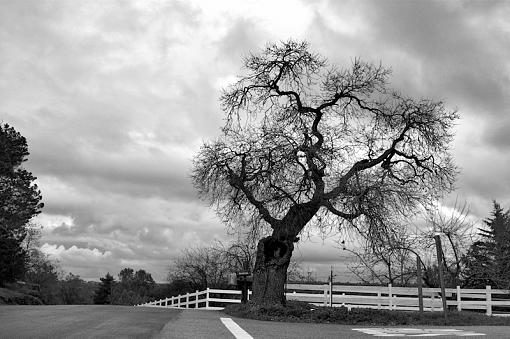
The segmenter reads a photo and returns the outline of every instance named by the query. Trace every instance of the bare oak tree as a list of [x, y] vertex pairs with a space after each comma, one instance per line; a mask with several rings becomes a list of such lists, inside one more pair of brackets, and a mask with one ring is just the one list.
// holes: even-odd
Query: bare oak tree
[[413, 99], [387, 88], [389, 69], [356, 59], [348, 70], [329, 65], [324, 58], [309, 51], [308, 43], [290, 41], [277, 44], [270, 44], [260, 52], [245, 58], [243, 73], [235, 84], [224, 91], [220, 100], [227, 119], [221, 136], [216, 141], [204, 143], [194, 161], [193, 181], [201, 196], [211, 203], [229, 226], [250, 225], [253, 231], [265, 227], [271, 234], [259, 240], [254, 271], [253, 302], [264, 304], [285, 304], [284, 286], [287, 270], [295, 244], [304, 228], [317, 228], [322, 231], [352, 227], [367, 236], [375, 236], [395, 218], [412, 213], [420, 205], [434, 200], [451, 190], [457, 170], [448, 151], [448, 146], [453, 137], [451, 129], [458, 115], [446, 109], [443, 103], [427, 99]]

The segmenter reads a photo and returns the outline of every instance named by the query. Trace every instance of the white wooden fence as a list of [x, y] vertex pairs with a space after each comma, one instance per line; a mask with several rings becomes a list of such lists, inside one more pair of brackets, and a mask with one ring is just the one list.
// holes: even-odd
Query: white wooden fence
[[[324, 285], [288, 284], [286, 294], [287, 300], [294, 300], [305, 301], [315, 305], [337, 307], [344, 306], [348, 308], [370, 308], [396, 310], [419, 310], [418, 289], [414, 287], [370, 286], [351, 286], [322, 284]], [[484, 289], [476, 289], [446, 288], [447, 306], [452, 309], [463, 310], [485, 310], [487, 315], [503, 315], [510, 314], [510, 290], [494, 290], [489, 285]], [[240, 303], [241, 291], [212, 289], [208, 289], [203, 291], [181, 295], [142, 304], [135, 306], [158, 307], [220, 309], [228, 303]], [[423, 288], [423, 306], [425, 311], [442, 311], [441, 288]], [[250, 290], [248, 297], [252, 294]]]
[[[411, 310], [415, 311], [419, 310], [418, 288], [414, 287], [372, 286], [349, 286], [333, 285], [332, 289], [329, 285], [293, 285], [289, 284], [287, 288], [287, 299], [305, 301], [318, 305], [338, 307], [343, 306], [350, 308], [371, 308], [395, 310]], [[507, 307], [510, 312], [510, 290], [492, 290], [489, 285], [484, 289], [473, 289], [449, 288], [445, 289], [447, 306], [459, 310], [485, 310], [487, 315], [493, 315], [493, 306]], [[423, 288], [423, 306], [425, 311], [442, 311], [441, 288]], [[289, 293], [292, 289], [296, 292]], [[499, 314], [505, 313], [498, 310]]]
[[[189, 308], [221, 309], [224, 307], [212, 306], [218, 304], [241, 303], [241, 290], [230, 290], [212, 289], [208, 288], [203, 291], [197, 291], [193, 293], [188, 293], [184, 295], [180, 295], [150, 302], [143, 304], [135, 305], [135, 306], [158, 307]], [[248, 298], [252, 295], [252, 291], [249, 291]]]

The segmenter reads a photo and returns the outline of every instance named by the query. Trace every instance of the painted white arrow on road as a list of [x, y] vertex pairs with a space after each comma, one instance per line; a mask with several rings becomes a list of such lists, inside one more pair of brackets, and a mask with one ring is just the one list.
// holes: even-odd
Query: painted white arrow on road
[[358, 329], [353, 329], [353, 330], [373, 335], [378, 337], [409, 336], [425, 336], [429, 337], [436, 336], [457, 336], [461, 337], [466, 336], [485, 336], [485, 334], [468, 331], [453, 329], [434, 329], [426, 328], [428, 329], [405, 328], [362, 328]]

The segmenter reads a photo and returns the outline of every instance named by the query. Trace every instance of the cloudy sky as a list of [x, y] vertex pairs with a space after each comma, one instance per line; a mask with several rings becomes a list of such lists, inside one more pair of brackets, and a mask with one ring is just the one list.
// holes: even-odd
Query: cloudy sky
[[[355, 56], [393, 68], [392, 85], [410, 95], [443, 99], [449, 108], [458, 110], [461, 116], [452, 148], [457, 163], [462, 170], [455, 195], [468, 202], [474, 217], [483, 218], [489, 214], [492, 198], [500, 201], [506, 209], [510, 206], [510, 30], [510, 3], [502, 1], [255, 1], [148, 1], [84, 1], [0, 0], [0, 120], [13, 126], [27, 138], [31, 153], [26, 167], [37, 175], [46, 208], [37, 220], [43, 226], [42, 249], [60, 262], [65, 271], [96, 280], [108, 271], [116, 275], [122, 267], [145, 268], [157, 281], [164, 281], [169, 263], [186, 247], [226, 238], [226, 230], [204, 203], [198, 200], [189, 179], [191, 160], [203, 141], [219, 135], [223, 117], [218, 102], [219, 91], [239, 74], [242, 56], [263, 47], [267, 42], [294, 39], [307, 39], [313, 48], [338, 65], [347, 66]], [[305, 268], [333, 264], [340, 268], [344, 253], [317, 239], [301, 246], [294, 254]]]

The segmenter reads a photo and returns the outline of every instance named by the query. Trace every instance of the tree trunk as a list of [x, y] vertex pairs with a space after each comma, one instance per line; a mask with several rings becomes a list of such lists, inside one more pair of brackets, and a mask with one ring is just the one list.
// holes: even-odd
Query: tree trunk
[[292, 253], [294, 248], [293, 240], [280, 240], [273, 236], [269, 236], [260, 240], [257, 247], [256, 261], [253, 276], [253, 294], [252, 301], [257, 304], [262, 305], [268, 305], [272, 304], [285, 305], [286, 301], [285, 294], [285, 285], [287, 278], [287, 271]]

